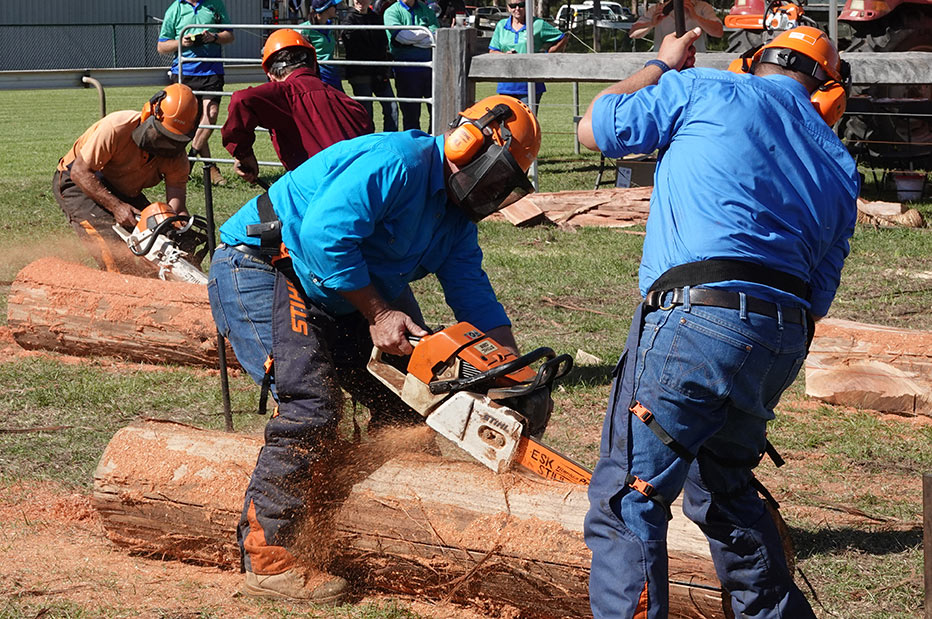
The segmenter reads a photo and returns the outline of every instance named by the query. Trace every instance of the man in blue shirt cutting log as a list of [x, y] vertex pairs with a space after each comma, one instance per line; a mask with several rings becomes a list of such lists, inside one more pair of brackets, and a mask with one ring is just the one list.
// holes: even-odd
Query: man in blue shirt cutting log
[[[525, 173], [540, 149], [540, 126], [526, 105], [511, 97], [498, 95], [486, 98], [460, 114], [457, 127], [439, 138], [418, 131], [374, 134], [336, 143], [277, 180], [266, 194], [250, 201], [220, 228], [224, 245], [253, 259], [267, 261], [278, 270], [272, 291], [264, 281], [240, 281], [227, 260], [211, 265], [209, 293], [217, 328], [229, 335], [238, 359], [253, 359], [271, 352], [265, 379], [254, 368], [250, 372], [257, 381], [274, 377], [279, 407], [266, 426], [265, 443], [248, 487], [238, 535], [244, 559], [247, 595], [337, 603], [347, 594], [347, 581], [300, 563], [294, 552], [296, 532], [306, 516], [318, 510], [328, 481], [323, 479], [342, 404], [341, 387], [369, 409], [377, 425], [417, 415], [365, 370], [373, 345], [390, 354], [405, 355], [413, 350], [408, 338], [428, 335], [408, 283], [434, 273], [457, 320], [468, 321], [507, 347], [516, 348], [509, 320], [482, 268], [476, 222], [533, 190]], [[257, 328], [256, 323], [271, 323], [271, 329]]]
[[844, 109], [848, 71], [830, 40], [816, 28], [802, 27], [785, 32], [737, 64], [736, 72], [691, 68], [697, 30], [665, 37], [657, 57], [632, 76], [604, 90], [590, 105], [577, 130], [581, 144], [612, 157], [659, 151], [639, 278], [644, 300], [636, 312], [625, 349], [616, 369], [585, 526], [585, 538], [593, 554], [590, 582], [590, 603], [596, 618], [666, 618], [669, 608], [666, 536], [671, 502], [683, 491], [683, 511], [707, 536], [716, 570], [737, 617], [814, 617], [810, 606], [791, 578], [775, 525], [765, 507], [752, 471], [768, 448], [766, 426], [783, 391], [792, 383], [804, 361], [815, 320], [826, 314], [833, 299], [854, 228], [860, 180], [854, 162], [831, 129]]

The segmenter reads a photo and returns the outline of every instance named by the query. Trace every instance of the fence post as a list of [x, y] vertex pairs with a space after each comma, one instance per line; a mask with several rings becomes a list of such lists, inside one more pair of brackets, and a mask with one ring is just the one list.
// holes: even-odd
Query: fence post
[[923, 545], [924, 567], [924, 619], [932, 619], [932, 474], [925, 473], [922, 480], [923, 492]]
[[439, 135], [445, 131], [448, 125], [458, 113], [475, 101], [475, 85], [468, 80], [469, 67], [473, 51], [477, 46], [477, 31], [472, 28], [444, 28], [436, 31], [436, 45], [433, 57], [432, 88], [433, 107], [432, 112], [432, 131], [434, 135]]

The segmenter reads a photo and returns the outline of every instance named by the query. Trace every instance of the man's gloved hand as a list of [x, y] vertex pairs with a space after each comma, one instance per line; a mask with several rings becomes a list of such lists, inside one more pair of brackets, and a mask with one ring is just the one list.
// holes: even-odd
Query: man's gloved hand
[[376, 314], [374, 321], [370, 326], [370, 333], [374, 345], [383, 352], [395, 355], [410, 355], [413, 349], [407, 337], [409, 333], [417, 337], [423, 337], [429, 334], [426, 330], [417, 325], [412, 318], [403, 312], [396, 310], [388, 309]]

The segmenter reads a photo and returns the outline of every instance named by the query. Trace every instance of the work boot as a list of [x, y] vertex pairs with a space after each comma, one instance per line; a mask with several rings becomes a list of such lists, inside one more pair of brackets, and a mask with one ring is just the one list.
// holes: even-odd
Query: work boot
[[226, 181], [216, 164], [211, 164], [210, 169], [210, 179], [212, 184], [217, 186], [221, 186], [226, 185]]
[[307, 602], [324, 605], [337, 605], [349, 594], [349, 583], [344, 579], [319, 570], [311, 570], [305, 571], [295, 567], [282, 573], [273, 575], [262, 575], [247, 571], [243, 592], [252, 597], [258, 597]]

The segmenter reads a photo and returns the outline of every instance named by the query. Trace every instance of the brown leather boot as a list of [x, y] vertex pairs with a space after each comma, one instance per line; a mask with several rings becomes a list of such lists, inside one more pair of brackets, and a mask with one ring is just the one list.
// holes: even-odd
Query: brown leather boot
[[247, 570], [243, 592], [248, 596], [309, 602], [324, 605], [337, 605], [349, 594], [349, 583], [344, 579], [315, 569], [305, 570], [294, 568], [279, 574], [271, 575], [256, 574]]
[[212, 185], [221, 186], [226, 185], [226, 179], [222, 175], [217, 165], [213, 163], [210, 167], [210, 177]]

